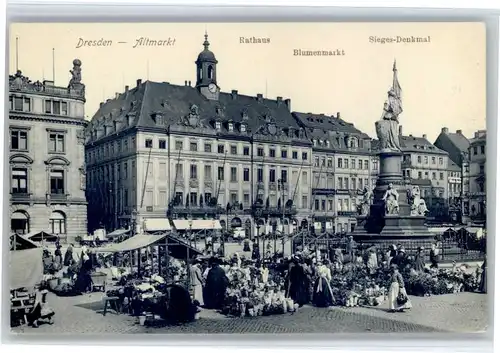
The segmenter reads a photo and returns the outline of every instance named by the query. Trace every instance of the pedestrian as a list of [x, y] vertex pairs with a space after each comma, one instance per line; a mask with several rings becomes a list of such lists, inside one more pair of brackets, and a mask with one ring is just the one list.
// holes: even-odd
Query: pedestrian
[[69, 244], [69, 245], [65, 253], [64, 258], [64, 263], [63, 261], [64, 266], [70, 266], [72, 262], [73, 258], [73, 244]]
[[331, 272], [328, 266], [329, 264], [328, 260], [323, 260], [321, 265], [317, 268], [318, 277], [314, 286], [313, 301], [314, 305], [318, 307], [328, 307], [333, 305], [334, 303], [333, 291], [330, 285], [332, 278]]
[[391, 312], [402, 311], [406, 309], [410, 309], [412, 306], [411, 302], [407, 294], [403, 278], [399, 270], [397, 265], [392, 265], [391, 285], [390, 286], [388, 296], [389, 305], [389, 309]]
[[376, 250], [373, 246], [372, 248], [370, 248], [368, 252], [367, 267], [369, 274], [375, 274], [376, 271], [378, 267], [378, 262]]
[[430, 254], [431, 268], [438, 268], [438, 264], [439, 260], [438, 255], [439, 257], [439, 252], [437, 248], [435, 243], [434, 242], [431, 246]]
[[209, 309], [221, 309], [223, 305], [225, 296], [226, 290], [229, 284], [229, 281], [224, 270], [220, 266], [220, 260], [213, 257], [210, 261], [211, 268], [208, 272], [207, 276], [206, 285], [204, 289], [204, 299], [205, 307]]
[[423, 272], [425, 269], [425, 264], [424, 257], [423, 253], [424, 249], [421, 245], [417, 250], [413, 263], [413, 268], [418, 272]]
[[354, 262], [355, 258], [355, 241], [354, 241], [352, 236], [349, 236], [348, 243], [347, 241], [346, 251], [349, 257], [349, 261], [352, 263]]
[[193, 295], [194, 300], [197, 301], [200, 306], [204, 306], [203, 295], [203, 280], [202, 273], [200, 267], [200, 263], [199, 259], [195, 259], [193, 264], [190, 268], [190, 277], [189, 277]]
[[482, 266], [481, 267], [482, 270], [480, 278], [479, 287], [480, 292], [486, 294], [487, 292], [487, 280], [486, 273], [487, 269], [486, 256]]

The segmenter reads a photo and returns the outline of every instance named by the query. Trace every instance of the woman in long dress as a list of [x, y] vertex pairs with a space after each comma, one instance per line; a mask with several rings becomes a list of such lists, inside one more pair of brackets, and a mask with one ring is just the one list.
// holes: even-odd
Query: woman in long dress
[[202, 282], [203, 284], [203, 279], [199, 263], [199, 261], [195, 259], [195, 263], [190, 267], [190, 280], [193, 293], [193, 299], [199, 303], [199, 307], [204, 305], [203, 296], [203, 289]]
[[425, 269], [425, 264], [423, 252], [424, 248], [423, 247], [419, 247], [415, 256], [413, 264], [413, 268], [418, 272], [423, 272]]
[[304, 270], [304, 267], [300, 264], [298, 259], [294, 258], [292, 261], [291, 267], [289, 268], [288, 279], [287, 297], [291, 298], [296, 303], [301, 307], [308, 303], [308, 289], [306, 286], [307, 280], [307, 276]]
[[[388, 296], [389, 304], [389, 308], [390, 312], [403, 311], [406, 309], [410, 309], [412, 306], [411, 302], [407, 294], [405, 287], [403, 278], [399, 270], [397, 265], [391, 265], [392, 270], [391, 283]], [[399, 295], [406, 298], [406, 301], [404, 303], [400, 303], [398, 300]]]
[[330, 284], [332, 277], [331, 272], [328, 266], [328, 260], [324, 260], [322, 264], [318, 267], [317, 271], [318, 277], [316, 281], [314, 286], [313, 301], [314, 305], [318, 307], [328, 307], [334, 305], [334, 299], [332, 290]]

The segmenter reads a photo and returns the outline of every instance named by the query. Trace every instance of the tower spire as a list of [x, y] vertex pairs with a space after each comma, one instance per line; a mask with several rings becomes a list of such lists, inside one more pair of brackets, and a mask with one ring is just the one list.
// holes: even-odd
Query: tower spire
[[207, 30], [205, 30], [205, 34], [204, 37], [205, 39], [203, 44], [204, 48], [204, 50], [208, 50], [209, 48], [210, 42], [209, 44]]

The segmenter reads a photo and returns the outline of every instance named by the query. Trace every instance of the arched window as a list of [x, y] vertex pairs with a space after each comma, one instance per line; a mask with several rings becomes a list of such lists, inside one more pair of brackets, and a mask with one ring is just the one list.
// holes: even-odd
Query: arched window
[[198, 73], [200, 81], [201, 80], [203, 79], [203, 72], [202, 68], [199, 68]]
[[208, 66], [208, 79], [213, 79], [213, 68], [210, 64], [210, 66]]
[[53, 211], [51, 215], [49, 220], [50, 224], [50, 228], [51, 234], [57, 235], [60, 234], [66, 234], [66, 219], [65, 214], [59, 211]]
[[29, 215], [24, 211], [16, 211], [12, 213], [11, 218], [11, 230], [13, 233], [20, 234], [25, 234], [29, 233]]

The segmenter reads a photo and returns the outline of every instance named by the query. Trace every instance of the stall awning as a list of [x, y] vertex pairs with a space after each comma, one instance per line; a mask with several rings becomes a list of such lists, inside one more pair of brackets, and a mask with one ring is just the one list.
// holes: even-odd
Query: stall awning
[[31, 241], [40, 242], [44, 241], [53, 242], [57, 241], [60, 238], [56, 235], [51, 234], [43, 231], [39, 231], [41, 232], [32, 232], [27, 235], [27, 238], [31, 240]]
[[112, 232], [107, 234], [106, 237], [110, 238], [115, 237], [117, 237], [128, 233], [129, 231], [130, 233], [130, 229], [127, 229], [121, 228], [116, 230], [115, 230]]
[[24, 250], [10, 251], [10, 265], [9, 269], [10, 279], [10, 289], [12, 290], [22, 288], [33, 288], [36, 284], [40, 283], [43, 277], [42, 249], [39, 248]]
[[430, 233], [437, 234], [443, 234], [449, 231], [457, 231], [458, 229], [450, 227], [429, 227], [428, 229]]
[[[190, 229], [194, 230], [215, 229], [222, 229], [221, 225], [219, 220], [201, 220], [197, 219], [192, 221], [186, 220], [173, 220], [174, 226], [177, 230], [186, 230]], [[190, 225], [190, 221], [191, 223], [191, 228]]]
[[132, 237], [122, 242], [113, 244], [99, 248], [100, 251], [105, 252], [123, 252], [135, 250], [146, 247], [155, 243], [161, 240], [166, 235], [150, 235], [140, 234]]
[[144, 220], [144, 230], [147, 231], [151, 232], [158, 231], [168, 231], [172, 229], [169, 220], [166, 218], [149, 218]]
[[10, 250], [21, 250], [38, 248], [39, 246], [35, 243], [24, 236], [23, 235], [15, 234], [15, 233], [10, 236], [11, 246]]

